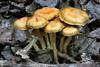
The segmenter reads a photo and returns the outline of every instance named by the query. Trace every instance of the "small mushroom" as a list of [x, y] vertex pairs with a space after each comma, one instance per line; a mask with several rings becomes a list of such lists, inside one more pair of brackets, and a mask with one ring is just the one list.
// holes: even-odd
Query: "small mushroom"
[[48, 24], [48, 21], [44, 18], [38, 15], [33, 15], [33, 16], [29, 18], [27, 23], [27, 27], [33, 29], [38, 29], [42, 28]]
[[16, 29], [23, 30], [25, 33], [29, 41], [32, 40], [32, 36], [30, 34], [28, 30], [29, 28], [28, 29], [26, 25], [27, 23], [28, 17], [23, 17], [19, 19], [18, 19], [14, 22], [14, 26]]
[[[29, 41], [32, 41], [36, 39], [36, 38], [31, 36], [29, 30], [28, 32], [28, 28], [26, 26], [26, 22], [27, 24], [28, 17], [25, 17], [18, 19], [14, 22], [14, 26], [15, 28], [20, 30], [24, 30], [27, 37]], [[34, 44], [29, 44], [22, 50], [20, 51], [24, 51], [27, 50], [26, 52], [26, 54], [28, 50], [33, 46], [36, 51], [39, 51], [40, 50], [37, 45], [38, 44], [32, 43]], [[20, 52], [19, 52], [20, 54], [22, 53]], [[26, 47], [27, 47], [27, 48], [26, 49]]]
[[28, 28], [26, 26], [26, 22], [27, 24], [28, 17], [25, 17], [18, 19], [14, 22], [14, 26], [16, 29], [23, 30], [27, 30]]
[[[45, 42], [41, 33], [39, 29], [45, 27], [48, 23], [48, 21], [44, 18], [38, 15], [35, 15], [33, 16], [28, 20], [27, 25], [28, 28], [35, 29], [39, 32], [37, 33], [39, 37], [39, 40], [43, 49], [47, 48], [46, 47]], [[35, 31], [31, 32], [34, 33], [34, 32]]]
[[[60, 20], [61, 20], [65, 23], [71, 25], [81, 26], [85, 26], [88, 22], [89, 21], [89, 17], [87, 13], [84, 11], [80, 9], [71, 7], [67, 7], [69, 8], [65, 8], [60, 11], [59, 16]], [[64, 36], [65, 36], [69, 37], [67, 38], [70, 39], [70, 37], [74, 36], [79, 33], [79, 30], [76, 28], [72, 26], [67, 26], [69, 27], [65, 27], [62, 32]], [[64, 52], [66, 52], [66, 50], [67, 44], [64, 44], [64, 41], [65, 37], [62, 37], [61, 39], [60, 48], [61, 48], [60, 50], [61, 52], [64, 47]], [[66, 40], [65, 42], [67, 42]], [[68, 39], [68, 41], [69, 41], [69, 40]], [[62, 48], [62, 46], [63, 46], [63, 47]]]
[[37, 10], [36, 11], [34, 14], [38, 15], [45, 18], [45, 19], [50, 20], [54, 18], [55, 17], [59, 16], [59, 10], [57, 8], [49, 7], [45, 7]]
[[63, 23], [60, 22], [59, 18], [57, 18], [53, 20], [49, 22], [49, 23], [45, 28], [45, 32], [49, 33], [51, 46], [53, 50], [54, 56], [54, 60], [57, 64], [58, 63], [58, 59], [57, 54], [58, 54], [56, 46], [56, 33], [61, 31], [64, 27]]
[[[72, 36], [75, 36], [76, 35], [79, 34], [79, 29], [75, 27], [71, 26], [66, 27], [62, 30], [63, 37], [62, 37], [63, 41], [61, 42], [62, 43], [62, 45], [61, 44], [62, 48], [60, 46], [61, 50], [60, 51], [62, 51], [63, 48], [65, 53], [67, 53], [66, 49], [72, 38]], [[67, 40], [66, 37], [67, 37]], [[62, 46], [63, 45], [63, 46]]]
[[[15, 28], [20, 30], [24, 30], [25, 33], [29, 41], [30, 41], [35, 38], [32, 38], [32, 37], [29, 31], [27, 30], [30, 29], [26, 27], [26, 22], [27, 24], [28, 17], [24, 17], [19, 19], [18, 19], [14, 22], [14, 26]], [[39, 51], [40, 50], [37, 45], [36, 43], [34, 46], [33, 44], [34, 49], [37, 51]], [[30, 46], [30, 45], [26, 45], [29, 46]], [[29, 49], [28, 47], [27, 49]], [[31, 45], [31, 46], [32, 46], [33, 45]]]
[[60, 22], [59, 18], [57, 18], [53, 20], [49, 22], [50, 23], [46, 26], [45, 31], [49, 33], [53, 33], [61, 31], [64, 27], [64, 24]]
[[60, 11], [59, 16], [61, 20], [68, 24], [72, 25], [76, 25], [83, 26], [87, 24], [89, 20], [89, 18], [88, 14], [84, 11], [80, 9], [76, 8], [68, 7], [70, 8], [64, 8], [64, 9]]
[[69, 27], [65, 27], [62, 31], [63, 35], [66, 36], [71, 37], [69, 36], [74, 36], [78, 34], [79, 34], [79, 29], [75, 27], [71, 26], [67, 26]]
[[[59, 10], [57, 8], [51, 7], [44, 7], [35, 11], [34, 15], [38, 15], [48, 20], [54, 19], [54, 18], [59, 16]], [[50, 48], [50, 42], [48, 36], [47, 32], [46, 34], [45, 32], [45, 37], [48, 48]]]

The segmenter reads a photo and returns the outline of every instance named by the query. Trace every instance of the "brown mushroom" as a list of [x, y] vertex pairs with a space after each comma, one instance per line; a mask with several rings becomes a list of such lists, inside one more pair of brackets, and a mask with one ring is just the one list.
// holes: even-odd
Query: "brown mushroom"
[[67, 26], [69, 27], [65, 27], [62, 31], [63, 35], [66, 36], [71, 37], [69, 36], [74, 36], [78, 34], [79, 34], [79, 32], [78, 28], [71, 26]]
[[16, 29], [23, 30], [27, 30], [28, 28], [26, 26], [26, 22], [27, 24], [28, 17], [25, 17], [18, 19], [14, 22], [14, 26]]
[[55, 17], [59, 16], [59, 10], [57, 8], [49, 7], [45, 7], [37, 10], [36, 11], [34, 14], [38, 15], [45, 18], [45, 19], [50, 20], [54, 18]]
[[[32, 38], [32, 37], [29, 31], [28, 30], [27, 26], [26, 25], [28, 18], [29, 17], [25, 17], [18, 19], [14, 22], [14, 26], [15, 28], [20, 30], [24, 30], [25, 33], [28, 39], [28, 41], [31, 41], [33, 39], [34, 40], [34, 38]], [[29, 45], [31, 44], [27, 45], [28, 46], [33, 46], [36, 51], [39, 51], [40, 50], [37, 45], [38, 44], [31, 45], [33, 44]], [[28, 47], [27, 49], [29, 49]]]
[[[66, 49], [72, 38], [72, 36], [74, 36], [78, 34], [79, 34], [79, 29], [75, 27], [71, 26], [66, 26], [68, 27], [65, 27], [62, 31], [63, 36], [62, 36], [60, 44], [60, 50], [62, 53], [62, 49], [65, 53], [67, 53]], [[67, 37], [67, 38], [66, 39], [66, 37]]]
[[[50, 20], [54, 18], [59, 16], [59, 10], [57, 8], [49, 7], [43, 7], [43, 8], [36, 10], [34, 14], [33, 12], [34, 15], [38, 15], [48, 20]], [[45, 37], [48, 48], [50, 48], [50, 44], [48, 36], [48, 33], [45, 33], [45, 36], [43, 37]]]
[[54, 56], [54, 60], [57, 64], [58, 62], [58, 57], [57, 56], [58, 52], [57, 54], [56, 41], [56, 33], [61, 31], [64, 27], [63, 23], [60, 22], [59, 18], [57, 18], [53, 20], [49, 22], [49, 23], [45, 28], [45, 32], [49, 33], [51, 46], [53, 50]]
[[[88, 14], [85, 11], [82, 10], [77, 8], [72, 8], [72, 7], [65, 8], [61, 10], [59, 14], [60, 19], [65, 23], [70, 25], [76, 25], [76, 26], [85, 26], [88, 23], [89, 20], [89, 17]], [[64, 36], [67, 36], [69, 38], [67, 39], [69, 41], [70, 41], [72, 36], [74, 36], [77, 35], [79, 33], [79, 30], [78, 29], [72, 26], [65, 27], [65, 29], [63, 29], [63, 31], [62, 31]], [[64, 43], [64, 39], [65, 39], [65, 37], [63, 37], [61, 38], [61, 44], [60, 44], [60, 48], [61, 46], [64, 46], [59, 50], [62, 51], [63, 48], [64, 48], [64, 52], [66, 52], [66, 47], [67, 47], [68, 43], [67, 44], [62, 44], [62, 43]], [[67, 42], [66, 40], [65, 42]], [[69, 39], [69, 40], [68, 39]], [[62, 41], [63, 40], [63, 41]], [[62, 45], [61, 44], [62, 44]]]
[[[35, 33], [37, 30], [37, 32], [39, 39], [40, 44], [41, 42], [42, 49], [45, 49], [46, 47], [45, 42], [41, 33], [39, 29], [45, 27], [48, 23], [48, 21], [44, 18], [38, 15], [35, 15], [33, 16], [28, 20], [27, 25], [28, 28], [36, 29]], [[31, 32], [34, 33], [34, 32], [35, 31]]]
[[68, 24], [73, 25], [78, 25], [83, 26], [87, 24], [89, 20], [89, 18], [88, 14], [84, 11], [80, 9], [76, 8], [68, 7], [70, 8], [65, 8], [62, 10], [60, 12], [59, 16], [61, 20]]
[[35, 29], [39, 29], [45, 27], [48, 23], [48, 21], [44, 18], [38, 15], [34, 15], [30, 18], [29, 19], [27, 23], [27, 27], [30, 28]]

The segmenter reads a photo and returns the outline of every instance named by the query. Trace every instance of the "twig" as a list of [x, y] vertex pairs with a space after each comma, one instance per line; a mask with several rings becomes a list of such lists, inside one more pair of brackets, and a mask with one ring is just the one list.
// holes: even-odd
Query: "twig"
[[30, 48], [36, 43], [37, 39], [33, 39], [24, 49], [20, 49], [15, 53], [18, 55], [19, 55], [24, 59], [29, 58], [29, 56], [27, 54]]
[[81, 63], [75, 60], [71, 57], [70, 57], [66, 54], [65, 54], [58, 52], [58, 55], [63, 58], [71, 61], [72, 62], [79, 63]]

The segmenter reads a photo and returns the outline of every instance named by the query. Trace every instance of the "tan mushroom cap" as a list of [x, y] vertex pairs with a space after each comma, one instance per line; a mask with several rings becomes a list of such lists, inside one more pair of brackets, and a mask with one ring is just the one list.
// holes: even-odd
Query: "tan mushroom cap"
[[65, 8], [62, 10], [61, 11], [59, 15], [60, 19], [66, 23], [72, 25], [78, 25], [83, 26], [89, 22], [86, 21], [89, 21], [89, 17], [87, 13], [86, 12], [81, 10], [81, 9], [69, 7], [70, 8]]
[[67, 26], [69, 27], [65, 27], [62, 31], [62, 34], [65, 36], [74, 36], [78, 34], [79, 34], [79, 32], [78, 28], [70, 26]]
[[14, 22], [14, 26], [16, 29], [23, 30], [27, 30], [28, 28], [26, 26], [26, 22], [27, 24], [28, 17], [25, 17], [18, 19]]
[[36, 14], [45, 18], [48, 20], [50, 20], [54, 18], [55, 17], [59, 16], [59, 10], [57, 8], [49, 7], [46, 7], [36, 10], [34, 14]]
[[49, 22], [49, 23], [45, 28], [45, 32], [50, 33], [55, 33], [60, 31], [64, 28], [64, 24], [60, 22], [61, 21], [57, 18], [53, 20]]
[[29, 19], [27, 23], [27, 27], [30, 28], [32, 28], [37, 29], [42, 28], [48, 24], [48, 21], [44, 18], [40, 16], [36, 15], [35, 15], [30, 18]]

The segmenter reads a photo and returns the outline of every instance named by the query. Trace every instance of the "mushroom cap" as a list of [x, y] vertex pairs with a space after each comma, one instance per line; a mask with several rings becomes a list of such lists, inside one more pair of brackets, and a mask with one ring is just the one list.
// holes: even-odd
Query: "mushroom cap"
[[64, 8], [64, 9], [60, 11], [59, 16], [61, 20], [68, 24], [73, 25], [78, 25], [83, 26], [88, 23], [86, 22], [89, 21], [89, 17], [87, 13], [86, 12], [81, 10], [81, 9], [69, 7], [70, 8]]
[[26, 26], [26, 22], [27, 24], [28, 17], [25, 17], [18, 19], [14, 22], [14, 26], [16, 29], [23, 30], [27, 30], [28, 28]]
[[27, 22], [27, 27], [33, 29], [31, 28], [37, 29], [42, 28], [48, 24], [48, 21], [44, 18], [40, 16], [36, 15], [35, 15], [30, 18], [29, 19]]
[[65, 27], [62, 31], [62, 34], [65, 36], [74, 36], [78, 34], [79, 34], [79, 32], [78, 28], [70, 26], [67, 26], [69, 27]]
[[36, 10], [34, 14], [36, 14], [43, 17], [48, 20], [50, 20], [54, 18], [55, 17], [59, 16], [59, 10], [57, 8], [49, 7], [46, 7]]
[[49, 23], [45, 28], [45, 32], [50, 33], [55, 33], [60, 31], [64, 28], [64, 24], [61, 22], [59, 22], [61, 21], [57, 18], [53, 20], [49, 22]]

